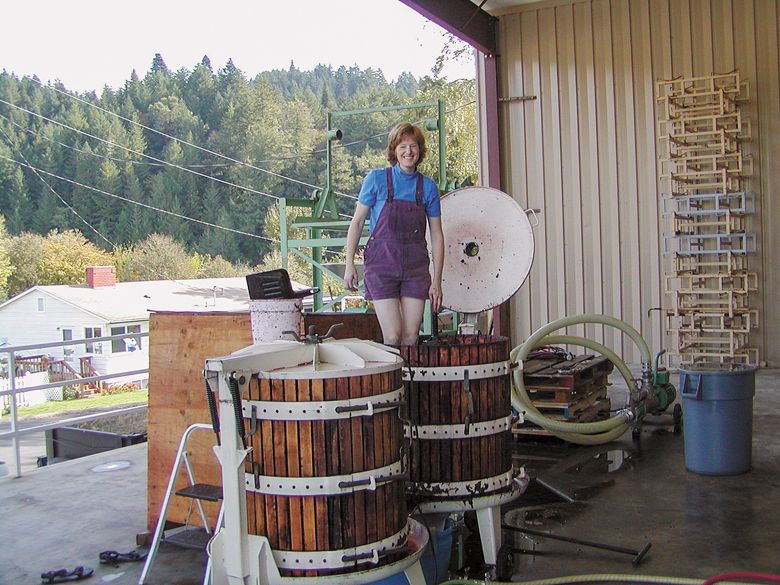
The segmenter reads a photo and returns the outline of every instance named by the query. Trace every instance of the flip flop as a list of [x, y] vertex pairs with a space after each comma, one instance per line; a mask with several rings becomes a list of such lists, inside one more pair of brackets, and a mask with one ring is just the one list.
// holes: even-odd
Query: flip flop
[[94, 570], [90, 568], [86, 568], [82, 566], [77, 566], [74, 570], [69, 572], [67, 569], [63, 569], [42, 573], [41, 576], [42, 582], [47, 584], [68, 582], [77, 581], [91, 577], [93, 574]]
[[116, 551], [104, 551], [99, 554], [100, 562], [104, 564], [111, 564], [117, 567], [119, 563], [128, 562], [135, 562], [144, 560], [147, 555], [144, 551], [144, 554], [134, 550], [127, 553], [120, 553]]

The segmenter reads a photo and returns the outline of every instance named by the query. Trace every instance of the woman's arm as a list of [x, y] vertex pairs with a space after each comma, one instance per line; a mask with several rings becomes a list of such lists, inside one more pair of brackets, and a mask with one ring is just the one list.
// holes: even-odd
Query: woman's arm
[[369, 214], [371, 208], [358, 202], [347, 233], [347, 241], [345, 249], [346, 259], [346, 264], [344, 277], [346, 288], [349, 290], [356, 291], [358, 286], [358, 275], [354, 263], [354, 259], [363, 229], [365, 221]]
[[434, 312], [438, 312], [442, 305], [442, 292], [441, 285], [444, 257], [444, 240], [441, 217], [428, 217], [428, 221], [431, 235], [432, 253], [434, 268], [431, 286], [429, 290], [429, 297]]

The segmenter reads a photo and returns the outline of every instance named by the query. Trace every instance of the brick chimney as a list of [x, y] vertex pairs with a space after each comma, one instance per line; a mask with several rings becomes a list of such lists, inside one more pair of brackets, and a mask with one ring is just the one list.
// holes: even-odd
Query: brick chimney
[[114, 266], [88, 266], [86, 269], [86, 280], [87, 284], [90, 288], [94, 288], [106, 286], [114, 286], [116, 283], [116, 270]]

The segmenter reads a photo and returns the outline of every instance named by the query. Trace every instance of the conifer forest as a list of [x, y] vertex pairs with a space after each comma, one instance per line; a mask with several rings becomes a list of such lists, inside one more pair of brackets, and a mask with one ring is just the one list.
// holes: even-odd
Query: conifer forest
[[[106, 87], [100, 92], [77, 93], [57, 82], [49, 83], [3, 71], [0, 75], [0, 257], [0, 265], [7, 263], [11, 240], [71, 236], [70, 247], [83, 245], [108, 258], [155, 238], [176, 244], [188, 254], [234, 266], [256, 267], [278, 250], [279, 224], [272, 211], [278, 198], [309, 197], [326, 183], [325, 133], [327, 113], [444, 100], [447, 113], [447, 178], [476, 178], [476, 110], [473, 79], [449, 82], [434, 75], [417, 79], [408, 72], [389, 82], [380, 70], [320, 65], [310, 71], [298, 70], [292, 62], [288, 69], [263, 72], [250, 79], [230, 61], [223, 69], [213, 70], [207, 56], [192, 69], [170, 70], [158, 53], [143, 78], [134, 72], [120, 89]], [[436, 112], [417, 109], [346, 116], [338, 119], [344, 138], [334, 145], [332, 161], [333, 182], [340, 213], [350, 217], [363, 176], [369, 169], [387, 165], [384, 153], [389, 127], [400, 121], [422, 123]], [[435, 179], [437, 172], [436, 134], [428, 134], [429, 154], [421, 170]], [[0, 292], [13, 293], [24, 285], [57, 283], [57, 279], [32, 276]], [[16, 244], [17, 257], [31, 246]], [[11, 272], [25, 269], [17, 264]]]

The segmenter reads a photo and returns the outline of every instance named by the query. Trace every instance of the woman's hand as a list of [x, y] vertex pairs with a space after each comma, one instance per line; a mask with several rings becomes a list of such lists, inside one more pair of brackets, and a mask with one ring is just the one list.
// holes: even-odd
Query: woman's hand
[[442, 294], [441, 283], [433, 282], [429, 289], [429, 299], [430, 299], [432, 308], [434, 313], [438, 313], [441, 308], [442, 304]]
[[351, 291], [358, 291], [358, 274], [354, 264], [347, 264], [345, 268], [344, 279], [346, 288]]

